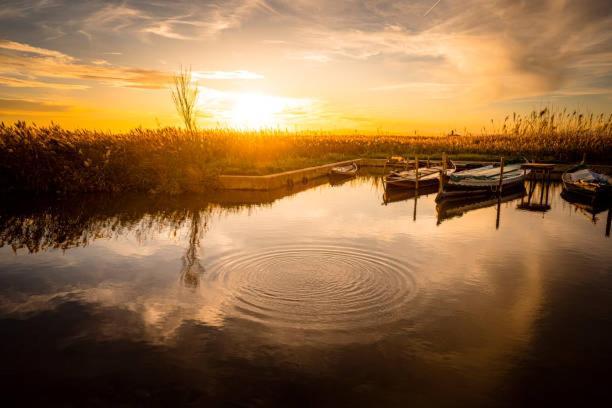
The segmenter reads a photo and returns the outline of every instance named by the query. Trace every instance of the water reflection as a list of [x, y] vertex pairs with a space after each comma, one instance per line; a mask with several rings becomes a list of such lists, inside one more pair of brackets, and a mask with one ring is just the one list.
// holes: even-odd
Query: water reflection
[[[542, 193], [539, 185], [498, 199], [435, 205], [435, 191], [386, 193], [377, 177], [362, 176], [331, 187], [325, 179], [287, 190], [257, 194], [243, 192], [183, 197], [127, 196], [2, 201], [0, 207], [0, 347], [5, 368], [0, 373], [10, 402], [33, 402], [20, 384], [35, 385], [42, 402], [70, 405], [150, 405], [153, 400], [175, 405], [444, 405], [449, 397], [456, 405], [512, 405], [528, 402], [535, 393], [555, 401], [554, 385], [562, 388], [564, 401], [573, 401], [570, 391], [587, 389], [596, 381], [581, 378], [586, 369], [606, 379], [601, 356], [612, 355], [612, 323], [608, 311], [612, 257], [602, 223], [575, 216], [582, 208], [560, 196], [560, 185], [552, 184]], [[518, 208], [522, 202], [539, 204], [540, 195], [549, 207], [545, 216]], [[560, 348], [558, 338], [567, 339]]]
[[[551, 209], [549, 202], [549, 194], [551, 187], [550, 180], [540, 183], [538, 183], [533, 180], [529, 180], [527, 190], [528, 191], [527, 195], [521, 197], [521, 201], [517, 206], [518, 209], [535, 212], [545, 213]], [[536, 192], [536, 187], [539, 187], [539, 194]], [[539, 202], [535, 199], [539, 195]]]

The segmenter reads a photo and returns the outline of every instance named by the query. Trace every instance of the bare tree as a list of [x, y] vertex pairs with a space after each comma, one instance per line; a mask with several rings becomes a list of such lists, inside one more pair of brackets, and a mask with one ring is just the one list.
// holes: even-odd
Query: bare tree
[[192, 78], [191, 69], [181, 67], [180, 71], [174, 75], [174, 85], [172, 89], [172, 98], [176, 109], [179, 115], [182, 119], [186, 128], [190, 131], [196, 131], [196, 124], [195, 117], [197, 112], [195, 106], [199, 91], [197, 86], [192, 83]]

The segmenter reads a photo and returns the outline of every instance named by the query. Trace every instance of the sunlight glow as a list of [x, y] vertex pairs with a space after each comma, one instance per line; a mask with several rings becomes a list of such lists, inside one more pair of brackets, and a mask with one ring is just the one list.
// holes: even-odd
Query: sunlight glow
[[210, 114], [212, 118], [217, 124], [237, 129], [254, 129], [254, 130], [291, 127], [305, 118], [309, 113], [312, 107], [312, 101], [308, 99], [290, 98], [253, 92], [238, 92], [220, 91], [207, 88], [203, 88], [199, 104], [201, 110]]

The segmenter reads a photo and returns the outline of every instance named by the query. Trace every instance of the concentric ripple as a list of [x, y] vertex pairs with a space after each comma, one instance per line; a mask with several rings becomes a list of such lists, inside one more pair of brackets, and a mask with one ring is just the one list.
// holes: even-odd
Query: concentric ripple
[[310, 329], [345, 329], [374, 326], [394, 321], [405, 316], [417, 293], [417, 284], [409, 266], [393, 258], [367, 250], [349, 247], [327, 246], [313, 246], [287, 247], [283, 246], [247, 253], [236, 253], [219, 259], [207, 268], [209, 279], [220, 284], [228, 293], [233, 312], [242, 317], [272, 325]]

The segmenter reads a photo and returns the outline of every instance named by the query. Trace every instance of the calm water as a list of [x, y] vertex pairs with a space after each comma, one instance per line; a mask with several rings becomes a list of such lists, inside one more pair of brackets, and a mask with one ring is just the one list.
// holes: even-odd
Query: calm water
[[130, 405], [341, 406], [497, 406], [610, 399], [612, 347], [612, 239], [606, 235], [611, 213], [605, 208], [594, 209], [564, 201], [556, 184], [545, 195], [537, 185], [530, 200], [517, 194], [498, 202], [475, 202], [436, 209], [435, 195], [384, 195], [378, 177], [362, 177], [343, 184], [299, 186], [295, 192], [219, 194], [207, 197], [88, 196], [70, 200], [4, 200], [0, 205], [0, 376], [0, 399], [14, 406], [36, 402], [46, 405]]

